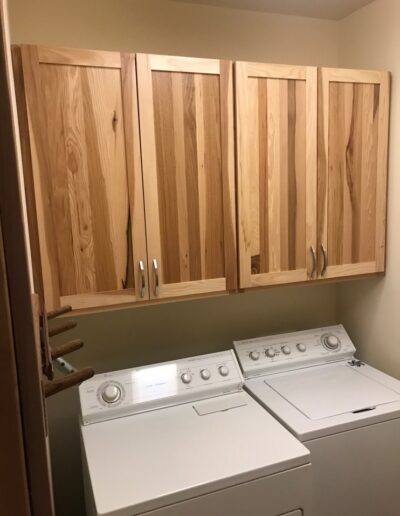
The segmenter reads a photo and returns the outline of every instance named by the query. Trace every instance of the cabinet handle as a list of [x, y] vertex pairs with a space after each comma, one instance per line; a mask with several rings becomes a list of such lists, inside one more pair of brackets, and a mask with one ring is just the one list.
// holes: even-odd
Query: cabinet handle
[[312, 257], [312, 262], [313, 264], [312, 269], [310, 275], [311, 280], [313, 278], [317, 268], [317, 260], [316, 251], [314, 247], [312, 246], [310, 246], [310, 250]]
[[144, 263], [141, 259], [139, 262], [140, 282], [140, 297], [144, 299], [144, 295], [146, 286], [145, 275]]
[[323, 244], [322, 243], [320, 247], [322, 252], [323, 258], [323, 266], [321, 272], [321, 276], [324, 276], [326, 272], [328, 265], [328, 259], [327, 252]]
[[158, 266], [157, 259], [153, 259], [153, 267], [154, 271], [155, 279], [154, 293], [157, 298], [159, 295], [159, 271]]

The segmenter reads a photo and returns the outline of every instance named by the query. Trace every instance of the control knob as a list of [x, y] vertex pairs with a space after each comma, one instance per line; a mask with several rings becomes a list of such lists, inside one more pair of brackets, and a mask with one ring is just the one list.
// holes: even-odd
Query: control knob
[[323, 344], [325, 348], [329, 350], [334, 351], [338, 350], [338, 349], [340, 345], [340, 341], [338, 337], [336, 335], [332, 334], [328, 334], [323, 337]]
[[283, 353], [283, 354], [288, 355], [291, 353], [291, 348], [289, 346], [285, 345], [281, 347], [281, 349]]
[[266, 356], [270, 358], [276, 357], [275, 356], [275, 350], [271, 348], [268, 348], [266, 351]]
[[305, 352], [306, 350], [306, 345], [303, 343], [298, 343], [296, 346], [299, 351], [301, 352]]
[[251, 351], [250, 354], [250, 358], [255, 361], [259, 360], [260, 356], [260, 353], [257, 351]]
[[200, 373], [202, 379], [205, 380], [209, 380], [211, 376], [211, 374], [209, 370], [207, 369], [202, 369]]
[[181, 379], [184, 384], [190, 384], [191, 380], [192, 382], [192, 377], [190, 373], [186, 372], [181, 375]]
[[108, 384], [102, 389], [101, 396], [103, 400], [103, 401], [109, 404], [116, 403], [121, 397], [121, 390], [117, 385], [113, 384]]
[[225, 377], [229, 375], [229, 370], [227, 366], [223, 365], [221, 366], [220, 366], [218, 370], [219, 370], [220, 375]]

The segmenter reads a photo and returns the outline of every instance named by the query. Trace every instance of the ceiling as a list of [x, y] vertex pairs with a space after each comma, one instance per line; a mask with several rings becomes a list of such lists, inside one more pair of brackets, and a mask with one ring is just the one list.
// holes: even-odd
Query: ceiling
[[372, 2], [374, 0], [174, 0], [180, 2], [191, 3], [231, 8], [277, 13], [327, 19], [337, 20], [341, 19], [360, 8]]

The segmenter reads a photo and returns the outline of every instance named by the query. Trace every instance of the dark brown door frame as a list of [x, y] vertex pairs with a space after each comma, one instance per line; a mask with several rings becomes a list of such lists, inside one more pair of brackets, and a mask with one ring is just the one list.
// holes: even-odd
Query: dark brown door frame
[[[40, 367], [40, 357], [38, 309], [32, 296], [23, 211], [20, 188], [16, 133], [12, 91], [13, 85], [7, 19], [6, 0], [0, 0], [1, 45], [0, 50], [0, 218], [4, 253], [3, 272], [6, 277], [0, 277], [1, 286], [0, 291], [3, 328], [8, 328], [6, 338], [1, 334], [1, 357], [1, 387], [11, 396], [10, 403], [2, 404], [2, 415], [0, 429], [0, 456], [14, 462], [13, 467], [6, 472], [7, 461], [0, 461], [0, 476], [1, 510], [6, 514], [22, 516], [50, 516], [54, 515], [49, 461], [45, 410]], [[10, 436], [12, 420], [17, 433]], [[8, 477], [3, 485], [3, 475]]]

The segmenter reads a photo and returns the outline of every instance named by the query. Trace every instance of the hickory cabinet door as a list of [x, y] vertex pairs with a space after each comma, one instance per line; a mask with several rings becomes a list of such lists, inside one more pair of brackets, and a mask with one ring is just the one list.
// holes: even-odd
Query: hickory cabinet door
[[148, 254], [150, 298], [155, 299], [226, 291], [236, 288], [234, 147], [232, 63], [227, 61], [137, 54], [138, 90]]
[[319, 273], [320, 277], [331, 278], [383, 272], [385, 268], [385, 245], [388, 131], [390, 76], [385, 72], [331, 69], [320, 70], [319, 101], [319, 156], [318, 179], [318, 211]]
[[236, 119], [238, 191], [238, 229], [240, 273], [240, 287], [244, 288], [306, 281], [313, 278], [316, 272], [316, 210], [317, 136], [317, 68], [239, 62], [235, 64], [236, 96]]
[[[147, 263], [139, 137], [136, 99], [135, 56], [131, 54], [26, 46], [13, 49], [18, 91], [25, 101], [19, 103], [19, 116], [22, 133], [24, 168], [32, 170], [26, 179], [33, 259], [37, 278], [41, 276], [47, 310], [69, 303], [75, 309], [136, 302], [148, 298], [146, 275]], [[29, 199], [29, 192], [34, 192], [34, 199]], [[29, 145], [25, 144], [29, 133]]]

